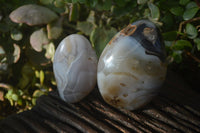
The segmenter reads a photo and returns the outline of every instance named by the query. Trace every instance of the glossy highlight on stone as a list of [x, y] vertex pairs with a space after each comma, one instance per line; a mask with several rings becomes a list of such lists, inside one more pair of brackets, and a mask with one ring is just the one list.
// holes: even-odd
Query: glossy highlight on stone
[[149, 102], [156, 93], [161, 86], [165, 79], [167, 68], [165, 61], [165, 54], [164, 45], [161, 41], [159, 31], [153, 23], [147, 20], [139, 20], [129, 25], [116, 34], [112, 39], [107, 45], [101, 55], [99, 61], [98, 65], [97, 80], [98, 86], [100, 93], [105, 101], [109, 104], [117, 108], [122, 108], [130, 110], [135, 110]]
[[60, 97], [65, 101], [69, 103], [74, 103], [79, 101], [89, 94], [94, 88], [96, 84], [97, 70], [97, 56], [90, 43], [84, 36], [76, 34], [72, 34], [63, 39], [56, 50], [53, 63], [53, 68], [56, 80], [59, 93]]

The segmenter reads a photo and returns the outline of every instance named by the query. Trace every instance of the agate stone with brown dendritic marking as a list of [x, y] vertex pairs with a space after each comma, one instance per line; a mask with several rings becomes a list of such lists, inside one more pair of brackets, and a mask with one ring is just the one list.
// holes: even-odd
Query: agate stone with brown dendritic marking
[[165, 63], [165, 52], [163, 44], [160, 39], [160, 34], [158, 30], [155, 25], [151, 22], [146, 20], [141, 20], [129, 25], [115, 35], [105, 48], [101, 55], [99, 60], [98, 67], [97, 79], [99, 90], [104, 100], [109, 104], [115, 107], [120, 108], [124, 108], [129, 110], [133, 110], [138, 108], [149, 102], [156, 93], [158, 88], [160, 88], [165, 78], [167, 67]]

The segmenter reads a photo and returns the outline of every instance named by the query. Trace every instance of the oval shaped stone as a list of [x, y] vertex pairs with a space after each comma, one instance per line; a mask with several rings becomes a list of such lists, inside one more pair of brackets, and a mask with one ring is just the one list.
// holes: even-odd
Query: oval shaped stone
[[76, 34], [72, 34], [63, 39], [56, 50], [53, 63], [53, 68], [56, 80], [59, 93], [61, 98], [65, 101], [69, 103], [74, 103], [79, 101], [89, 94], [94, 88], [96, 84], [97, 68], [97, 56], [90, 43], [84, 36]]

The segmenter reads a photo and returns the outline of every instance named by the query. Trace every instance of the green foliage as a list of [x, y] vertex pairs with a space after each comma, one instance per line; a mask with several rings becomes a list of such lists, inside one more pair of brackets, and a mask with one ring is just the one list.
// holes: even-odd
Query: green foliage
[[[56, 85], [52, 70], [52, 63], [55, 49], [61, 40], [66, 36], [73, 33], [77, 33], [82, 34], [89, 38], [98, 55], [99, 56], [107, 43], [108, 43], [115, 34], [130, 23], [140, 19], [148, 19], [154, 22], [161, 31], [166, 47], [168, 58], [168, 63], [182, 63], [188, 55], [192, 56], [191, 60], [195, 59], [198, 65], [200, 64], [199, 60], [200, 42], [199, 29], [200, 25], [197, 23], [200, 21], [199, 4], [191, 0], [28, 0], [24, 1], [20, 0], [0, 0], [1, 7], [0, 12], [0, 92], [4, 91], [5, 102], [7, 99], [10, 103], [10, 106], [14, 106], [19, 111], [29, 109], [36, 104], [36, 99], [40, 96], [55, 88]], [[51, 10], [52, 12], [48, 15], [51, 16], [53, 12], [54, 16], [50, 22], [46, 22], [39, 25], [32, 25], [26, 22], [16, 23], [11, 21], [9, 17], [10, 13], [16, 9], [27, 4], [33, 4], [45, 7]]]

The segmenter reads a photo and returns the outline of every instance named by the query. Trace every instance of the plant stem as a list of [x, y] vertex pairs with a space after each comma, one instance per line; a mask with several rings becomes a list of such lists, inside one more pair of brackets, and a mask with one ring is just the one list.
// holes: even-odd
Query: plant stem
[[200, 20], [200, 17], [195, 17], [197, 18], [193, 18], [189, 20], [183, 21], [179, 24], [179, 28], [178, 32], [181, 32], [182, 30], [182, 26], [188, 23]]
[[186, 51], [185, 50], [186, 55], [187, 55], [193, 59], [197, 62], [200, 63], [200, 59], [199, 59], [191, 54], [190, 52]]

